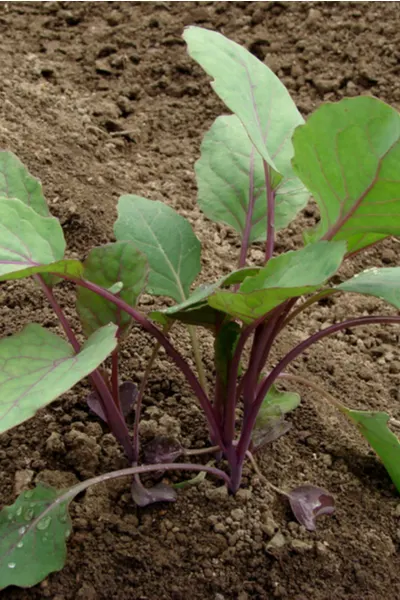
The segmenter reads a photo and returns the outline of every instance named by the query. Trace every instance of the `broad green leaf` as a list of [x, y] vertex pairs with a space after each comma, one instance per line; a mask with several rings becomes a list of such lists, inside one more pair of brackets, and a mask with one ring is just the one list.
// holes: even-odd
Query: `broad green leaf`
[[[147, 261], [145, 256], [137, 250], [132, 242], [127, 241], [108, 244], [92, 249], [84, 264], [84, 278], [106, 289], [116, 285], [121, 298], [131, 306], [135, 306], [136, 302], [146, 283], [147, 271]], [[117, 324], [122, 332], [126, 331], [132, 320], [127, 313], [121, 311], [111, 302], [79, 285], [77, 296], [77, 309], [85, 334], [89, 335], [101, 327], [111, 322]]]
[[121, 196], [118, 205], [118, 219], [115, 224], [114, 230], [117, 240], [128, 240], [134, 242], [135, 246], [146, 256], [150, 267], [148, 289], [149, 294], [169, 296], [178, 302], [185, 300], [189, 294], [190, 287], [200, 271], [200, 260], [201, 246], [188, 221], [175, 212], [172, 208], [158, 201], [153, 201], [134, 195]]
[[356, 423], [358, 429], [381, 459], [393, 482], [400, 493], [400, 441], [388, 427], [389, 415], [383, 412], [373, 412], [352, 410], [345, 408], [343, 411], [352, 422]]
[[53, 217], [43, 217], [21, 201], [16, 199], [9, 200], [0, 198], [0, 280], [13, 279], [29, 276], [35, 273], [42, 273], [51, 272], [78, 275], [82, 272], [80, 262], [69, 260], [63, 261], [65, 242], [62, 229], [57, 219]]
[[279, 173], [285, 173], [293, 155], [292, 136], [294, 130], [303, 120], [287, 90], [276, 75], [264, 64], [244, 48], [216, 32], [197, 27], [190, 27], [185, 30], [184, 36], [190, 56], [197, 61], [213, 80], [211, 85], [230, 110], [237, 115], [256, 149], [270, 167]]
[[389, 267], [387, 268], [374, 268], [368, 269], [356, 275], [352, 278], [335, 287], [337, 290], [370, 295], [374, 296], [393, 304], [396, 308], [400, 309], [400, 267]]
[[239, 324], [231, 321], [223, 324], [215, 337], [214, 348], [215, 363], [216, 369], [220, 377], [222, 383], [226, 385], [228, 381], [229, 367], [233, 357], [235, 350], [241, 331]]
[[13, 505], [4, 507], [0, 513], [0, 589], [4, 589], [11, 585], [22, 587], [31, 587], [43, 580], [49, 573], [61, 570], [66, 560], [66, 540], [69, 536], [71, 531], [71, 520], [68, 513], [68, 502], [61, 502], [62, 492], [39, 483], [34, 489], [21, 493]]
[[12, 152], [6, 151], [0, 151], [0, 198], [14, 199], [18, 199], [42, 216], [49, 216], [49, 211], [45, 199], [43, 195], [41, 183], [31, 175], [27, 169], [17, 157]]
[[328, 242], [322, 241], [307, 246], [301, 250], [288, 252], [272, 259], [255, 276], [246, 278], [236, 293], [230, 291], [218, 290], [208, 298], [209, 304], [214, 308], [241, 320], [245, 323], [250, 323], [268, 312], [289, 298], [298, 297], [316, 290], [330, 278], [338, 269], [346, 252], [346, 242]]
[[[345, 99], [337, 103], [323, 105], [314, 112], [305, 124], [297, 129], [293, 137], [295, 156], [292, 162], [295, 172], [311, 192], [320, 208], [321, 220], [315, 233], [319, 237], [327, 236], [331, 239], [348, 241], [348, 252], [371, 243], [370, 233], [374, 237], [400, 234], [400, 115], [396, 110], [374, 98], [365, 96], [351, 99]], [[369, 234], [363, 241], [363, 234]]]
[[36, 411], [50, 403], [96, 369], [107, 357], [117, 345], [115, 325], [109, 325], [100, 329], [89, 338], [77, 355], [66, 341], [37, 324], [30, 324], [17, 334], [0, 340], [0, 433], [12, 428], [33, 416]]
[[[195, 165], [198, 187], [198, 202], [201, 209], [210, 220], [226, 223], [232, 227], [243, 237], [249, 205], [251, 179], [254, 204], [249, 242], [266, 240], [266, 196], [265, 177], [262, 157], [256, 153], [244, 127], [235, 115], [218, 117], [204, 138], [201, 148], [201, 157]], [[309, 193], [294, 173], [289, 162], [287, 167], [283, 168], [284, 178], [273, 177], [272, 184], [275, 194], [275, 230], [279, 230], [287, 226], [293, 219], [299, 210], [303, 208], [309, 199]]]
[[296, 409], [300, 404], [300, 395], [294, 392], [280, 391], [273, 385], [268, 392], [260, 408], [256, 421], [256, 428], [264, 428], [273, 418], [280, 417]]
[[207, 302], [207, 298], [216, 290], [221, 287], [228, 287], [243, 282], [245, 278], [258, 274], [260, 267], [246, 267], [233, 272], [212, 284], [201, 285], [184, 301], [174, 306], [158, 311], [154, 311], [150, 313], [150, 317], [161, 324], [166, 324], [170, 318], [188, 324], [214, 328], [213, 327], [225, 317], [221, 312], [212, 308]]

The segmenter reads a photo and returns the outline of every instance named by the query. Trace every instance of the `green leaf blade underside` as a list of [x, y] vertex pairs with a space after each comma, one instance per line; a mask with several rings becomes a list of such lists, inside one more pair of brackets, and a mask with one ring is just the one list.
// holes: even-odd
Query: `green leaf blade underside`
[[118, 241], [130, 240], [146, 256], [149, 264], [149, 276], [147, 290], [151, 295], [164, 295], [172, 298], [177, 302], [184, 301], [189, 294], [190, 287], [200, 271], [200, 260], [201, 246], [188, 221], [178, 214], [171, 208], [162, 202], [149, 200], [138, 196], [127, 195], [120, 197], [118, 205], [118, 218], [114, 227], [115, 235]]
[[[146, 284], [148, 270], [146, 257], [138, 251], [132, 242], [127, 241], [108, 244], [92, 249], [84, 264], [84, 278], [106, 289], [118, 284], [120, 289], [117, 295], [132, 307], [136, 305], [138, 298]], [[89, 290], [79, 286], [77, 294], [77, 309], [85, 334], [90, 335], [99, 328], [111, 322], [118, 325], [121, 332], [125, 332], [129, 327], [132, 320], [127, 313], [118, 309], [115, 305]]]
[[213, 78], [212, 87], [226, 105], [241, 121], [258, 152], [271, 168], [280, 173], [284, 173], [293, 155], [292, 136], [294, 130], [303, 120], [287, 90], [276, 75], [265, 65], [243, 47], [216, 32], [197, 27], [187, 27], [183, 36], [187, 44], [190, 56]]
[[46, 201], [43, 195], [41, 183], [32, 176], [20, 160], [12, 152], [6, 151], [0, 151], [0, 198], [4, 198], [11, 199], [15, 198], [32, 208], [35, 212], [44, 217], [49, 216], [49, 212]]
[[[266, 211], [267, 202], [266, 197], [265, 176], [262, 157], [253, 151], [254, 147], [238, 117], [231, 115], [218, 117], [204, 138], [201, 147], [201, 156], [195, 166], [198, 189], [198, 202], [201, 209], [210, 220], [217, 222], [223, 222], [235, 229], [239, 235], [243, 237], [249, 205], [249, 192], [250, 172], [252, 168], [254, 180], [253, 191], [255, 200], [249, 242], [264, 241], [266, 237], [267, 222]], [[282, 178], [272, 177], [272, 183], [275, 194], [275, 231], [285, 228], [306, 204], [309, 198], [309, 192], [295, 175], [289, 162]]]
[[350, 420], [356, 424], [359, 431], [368, 442], [380, 458], [398, 491], [400, 492], [400, 441], [388, 427], [389, 415], [383, 412], [357, 411], [346, 408], [343, 410]]
[[115, 325], [108, 325], [94, 333], [84, 345], [79, 353], [75, 355], [72, 348], [66, 341], [37, 324], [30, 324], [17, 334], [0, 340], [0, 433], [8, 430], [32, 417], [36, 411], [50, 403], [96, 369], [116, 347], [117, 343]]
[[209, 304], [214, 308], [241, 320], [248, 324], [265, 314], [289, 298], [298, 297], [315, 291], [329, 279], [338, 270], [346, 252], [346, 242], [326, 242], [322, 241], [307, 246], [301, 250], [288, 252], [272, 259], [255, 276], [246, 278], [236, 293], [222, 290], [218, 290], [208, 298]]
[[386, 301], [400, 310], [400, 267], [388, 267], [386, 268], [374, 268], [368, 269], [356, 275], [352, 278], [335, 287], [339, 291], [371, 295]]
[[42, 217], [31, 208], [18, 199], [0, 199], [0, 276], [1, 280], [16, 278], [29, 275], [35, 272], [48, 272], [52, 270], [45, 267], [56, 263], [60, 269], [77, 266], [77, 261], [66, 261], [63, 267], [61, 262], [64, 256], [65, 246], [65, 241], [62, 229], [57, 219], [53, 217]]
[[34, 489], [22, 492], [13, 505], [4, 507], [0, 513], [0, 590], [12, 585], [24, 588], [34, 586], [44, 579], [48, 574], [62, 569], [65, 563], [67, 554], [66, 541], [71, 531], [71, 520], [69, 515], [67, 502], [57, 501], [63, 492], [39, 483]]
[[305, 124], [297, 129], [293, 137], [295, 152], [293, 163], [294, 171], [313, 195], [320, 209], [321, 219], [315, 234], [319, 237], [327, 236], [331, 239], [348, 241], [348, 251], [352, 252], [370, 244], [373, 240], [390, 235], [400, 235], [400, 115], [396, 110], [374, 98], [364, 97], [345, 99], [337, 103], [323, 105], [314, 112]]
[[301, 399], [299, 394], [294, 392], [280, 391], [273, 385], [268, 392], [260, 408], [256, 421], [256, 428], [264, 428], [269, 423], [271, 419], [282, 416], [296, 409], [300, 405]]
[[208, 305], [207, 300], [216, 290], [222, 287], [227, 287], [241, 283], [248, 277], [255, 275], [260, 271], [260, 267], [246, 267], [235, 271], [222, 278], [216, 282], [211, 284], [201, 285], [191, 293], [187, 299], [177, 305], [158, 311], [154, 311], [150, 313], [150, 317], [156, 321], [164, 325], [171, 319], [179, 321], [186, 324], [202, 326], [213, 329], [219, 323], [224, 319], [224, 314]]

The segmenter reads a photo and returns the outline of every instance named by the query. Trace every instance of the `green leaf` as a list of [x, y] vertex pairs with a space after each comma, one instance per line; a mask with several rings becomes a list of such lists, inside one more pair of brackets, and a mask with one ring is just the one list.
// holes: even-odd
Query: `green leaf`
[[[323, 105], [314, 112], [305, 125], [298, 128], [293, 137], [295, 156], [292, 162], [296, 173], [311, 192], [320, 208], [321, 220], [315, 232], [318, 237], [326, 236], [336, 240], [348, 240], [348, 252], [371, 243], [370, 233], [374, 236], [400, 235], [400, 115], [396, 110], [372, 97], [363, 96]], [[360, 236], [368, 234], [365, 240]]]
[[[121, 298], [131, 306], [135, 306], [138, 298], [146, 284], [147, 272], [147, 261], [145, 256], [137, 250], [133, 243], [128, 241], [108, 244], [92, 249], [84, 264], [84, 278], [102, 287], [107, 289], [119, 284], [117, 288]], [[130, 325], [132, 320], [127, 313], [121, 311], [114, 304], [80, 285], [77, 294], [77, 309], [85, 334], [89, 335], [101, 327], [111, 322], [119, 325], [121, 333], [126, 331]]]
[[[262, 157], [256, 153], [244, 127], [235, 115], [218, 117], [204, 138], [201, 148], [201, 157], [195, 165], [198, 187], [198, 202], [201, 209], [210, 220], [226, 223], [232, 227], [243, 237], [245, 229], [247, 213], [249, 209], [249, 184], [251, 171], [253, 178], [254, 207], [249, 242], [264, 241], [266, 237], [266, 198], [265, 177]], [[275, 191], [275, 230], [279, 230], [287, 226], [308, 201], [309, 193], [295, 176], [290, 164], [284, 170], [284, 178], [273, 177], [272, 186]]]
[[294, 392], [280, 391], [273, 385], [268, 392], [260, 408], [256, 421], [256, 428], [260, 428], [263, 429], [273, 418], [280, 417], [296, 409], [300, 404], [301, 399], [299, 394]]
[[389, 414], [382, 412], [377, 412], [350, 410], [344, 407], [343, 411], [348, 417], [352, 421], [356, 424], [360, 432], [366, 439], [382, 461], [392, 480], [398, 491], [400, 492], [400, 441], [387, 426], [389, 419]]
[[158, 311], [154, 311], [150, 313], [150, 317], [156, 321], [164, 325], [171, 319], [177, 320], [186, 324], [203, 326], [210, 328], [214, 328], [217, 323], [221, 323], [224, 317], [222, 313], [208, 305], [207, 300], [213, 293], [216, 290], [221, 287], [228, 287], [242, 282], [248, 277], [255, 275], [260, 271], [260, 267], [247, 267], [235, 271], [224, 277], [212, 284], [201, 285], [184, 301], [174, 306]]
[[241, 320], [245, 323], [250, 323], [268, 312], [289, 298], [298, 297], [316, 290], [330, 278], [338, 269], [346, 252], [346, 244], [342, 242], [328, 242], [322, 241], [307, 246], [301, 250], [288, 252], [272, 259], [255, 276], [246, 278], [236, 293], [222, 290], [218, 290], [208, 298], [209, 304], [214, 308]]
[[37, 324], [30, 324], [17, 334], [0, 340], [0, 433], [12, 428], [33, 416], [38, 410], [51, 402], [97, 368], [116, 347], [116, 328], [113, 324], [102, 328], [92, 335], [77, 355], [66, 341]]
[[215, 366], [223, 384], [226, 385], [228, 381], [229, 367], [232, 360], [239, 337], [241, 332], [241, 328], [238, 323], [232, 322], [227, 322], [222, 325], [215, 338], [214, 346]]
[[65, 248], [65, 242], [62, 229], [57, 219], [53, 217], [43, 217], [36, 213], [33, 209], [16, 199], [10, 200], [2, 199], [0, 203], [0, 280], [15, 279], [29, 276], [35, 273], [67, 273], [78, 277], [81, 273], [82, 267], [78, 260], [63, 260]]
[[374, 268], [368, 269], [356, 275], [352, 278], [335, 287], [337, 290], [362, 294], [371, 295], [379, 298], [385, 300], [399, 309], [400, 307], [400, 267], [391, 267], [386, 268]]
[[147, 258], [150, 267], [148, 289], [149, 294], [169, 296], [178, 302], [186, 299], [189, 294], [190, 287], [200, 271], [200, 258], [201, 246], [188, 221], [176, 213], [173, 209], [159, 201], [153, 201], [133, 195], [121, 196], [118, 205], [118, 219], [115, 224], [114, 229], [117, 240], [130, 240]]
[[49, 573], [61, 570], [66, 560], [66, 541], [71, 531], [71, 520], [68, 513], [68, 502], [56, 501], [64, 492], [39, 484], [34, 489], [22, 492], [13, 505], [4, 507], [0, 513], [0, 589], [4, 589], [11, 585], [22, 587], [31, 587], [43, 580]]
[[49, 211], [45, 199], [43, 195], [41, 183], [33, 177], [19, 159], [12, 152], [6, 151], [0, 151], [0, 198], [14, 199], [18, 199], [42, 216], [49, 216]]
[[244, 48], [216, 32], [197, 27], [190, 27], [185, 30], [184, 36], [190, 56], [199, 63], [206, 72], [214, 79], [211, 85], [230, 110], [237, 115], [256, 149], [265, 161], [277, 172], [285, 173], [293, 155], [292, 136], [294, 130], [303, 120], [287, 90], [276, 75], [264, 64]]

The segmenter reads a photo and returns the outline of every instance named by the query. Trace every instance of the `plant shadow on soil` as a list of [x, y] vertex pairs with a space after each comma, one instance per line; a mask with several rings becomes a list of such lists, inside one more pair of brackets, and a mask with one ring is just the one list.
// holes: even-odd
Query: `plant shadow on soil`
[[[279, 75], [306, 117], [320, 102], [368, 93], [399, 107], [400, 89], [397, 82], [399, 14], [396, 3], [166, 2], [58, 2], [36, 3], [19, 2], [0, 5], [0, 146], [14, 151], [42, 181], [51, 210], [62, 221], [71, 253], [83, 257], [90, 247], [111, 241], [118, 194], [130, 192], [167, 202], [190, 220], [203, 244], [203, 267], [211, 280], [227, 272], [237, 262], [238, 240], [227, 228], [206, 222], [195, 205], [196, 190], [193, 165], [198, 156], [201, 138], [216, 116], [225, 112], [200, 69], [187, 56], [181, 36], [184, 25], [197, 24], [216, 29], [249, 48]], [[31, 590], [8, 589], [1, 595], [11, 600], [52, 599], [236, 600], [280, 598], [286, 600], [374, 600], [400, 596], [400, 567], [397, 551], [400, 540], [399, 501], [387, 475], [361, 439], [331, 408], [303, 389], [303, 403], [293, 416], [293, 430], [260, 455], [260, 469], [276, 485], [287, 488], [307, 482], [323, 486], [336, 495], [336, 516], [319, 520], [317, 532], [309, 533], [294, 521], [286, 505], [270, 494], [250, 469], [245, 468], [243, 488], [236, 497], [229, 497], [219, 483], [208, 479], [198, 487], [180, 491], [177, 503], [138, 510], [132, 504], [127, 479], [91, 489], [72, 505], [74, 530], [69, 540], [67, 566]], [[88, 412], [84, 402], [87, 386], [82, 384], [12, 433], [0, 436], [0, 473], [1, 505], [12, 503], [24, 477], [66, 487], [79, 479], [125, 466], [121, 451], [105, 428]], [[354, 408], [385, 410], [399, 419], [400, 354], [396, 327], [375, 327], [341, 334], [316, 346], [296, 366], [298, 374], [313, 378]], [[157, 433], [174, 433], [186, 447], [200, 447], [207, 442], [204, 420], [180, 375], [161, 352], [146, 395], [143, 440]], [[7, 335], [31, 319], [57, 331], [56, 320], [30, 282], [13, 282], [0, 287], [0, 335]], [[277, 354], [310, 331], [348, 315], [370, 314], [380, 308], [379, 300], [354, 297], [319, 304], [308, 320], [300, 317], [278, 343]], [[123, 375], [138, 382], [153, 345], [136, 327], [123, 351]], [[388, 240], [344, 268], [347, 277], [366, 265], [396, 265], [399, 246]], [[302, 230], [317, 218], [313, 205], [278, 239], [278, 251], [288, 250], [301, 243]], [[210, 338], [203, 334], [206, 368], [212, 373]], [[71, 292], [61, 299], [75, 326]], [[262, 259], [261, 247], [254, 246], [250, 257], [255, 264]], [[271, 541], [279, 531], [284, 542], [279, 549]], [[179, 332], [181, 352], [187, 353], [187, 339]], [[144, 310], [153, 308], [153, 299], [142, 297]]]

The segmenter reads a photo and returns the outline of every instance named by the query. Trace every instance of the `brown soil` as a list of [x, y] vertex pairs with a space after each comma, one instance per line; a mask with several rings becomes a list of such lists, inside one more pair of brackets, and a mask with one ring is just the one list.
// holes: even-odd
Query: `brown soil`
[[[399, 107], [399, 3], [247, 2], [72, 2], [21, 2], [0, 4], [0, 146], [14, 151], [42, 181], [52, 212], [61, 219], [72, 255], [84, 256], [88, 249], [111, 239], [117, 196], [130, 191], [167, 202], [189, 218], [203, 242], [203, 261], [206, 275], [213, 279], [232, 267], [237, 258], [237, 239], [226, 228], [207, 223], [197, 209], [193, 164], [198, 156], [201, 137], [222, 109], [200, 69], [188, 58], [181, 36], [184, 25], [197, 24], [216, 29], [248, 47], [283, 79], [305, 116], [322, 101], [360, 94], [372, 94]], [[73, 528], [66, 567], [31, 590], [7, 589], [1, 597], [12, 599], [140, 599], [245, 600], [249, 598], [297, 600], [376, 600], [400, 597], [400, 563], [397, 552], [400, 539], [400, 503], [387, 474], [368, 447], [324, 401], [304, 389], [302, 407], [293, 414], [293, 430], [260, 455], [261, 471], [275, 484], [285, 489], [307, 481], [324, 486], [336, 495], [337, 515], [320, 520], [316, 533], [308, 533], [294, 521], [289, 509], [247, 467], [241, 492], [232, 498], [212, 480], [179, 493], [177, 504], [137, 510], [131, 501], [127, 479], [90, 490], [72, 506]], [[24, 425], [0, 437], [0, 504], [11, 504], [21, 483], [40, 479], [62, 487], [80, 479], [126, 465], [120, 449], [95, 418], [88, 414], [84, 399], [87, 386], [83, 383]], [[352, 407], [383, 409], [399, 419], [400, 353], [396, 328], [371, 328], [345, 332], [314, 347], [294, 368], [303, 376], [312, 378]], [[177, 434], [187, 447], [201, 446], [207, 441], [204, 420], [180, 375], [161, 353], [147, 393], [143, 439], [163, 430]], [[5, 336], [32, 319], [56, 330], [58, 324], [34, 286], [27, 282], [2, 285], [0, 296], [0, 334]], [[347, 315], [369, 314], [380, 308], [379, 300], [346, 298], [319, 305], [309, 320], [298, 319], [276, 348], [279, 354], [305, 335]], [[123, 351], [125, 377], [138, 381], [151, 351], [150, 341], [135, 330]], [[399, 246], [394, 240], [369, 251], [364, 259], [346, 267], [346, 276], [367, 264], [396, 265]], [[314, 219], [312, 208], [280, 237], [279, 251], [299, 243], [303, 226]], [[277, 532], [282, 533], [280, 549], [269, 543]], [[73, 315], [72, 296], [64, 299], [67, 314]], [[188, 354], [185, 337], [180, 337], [181, 351]], [[256, 247], [251, 254], [256, 263], [262, 255]], [[153, 300], [145, 296], [142, 302], [147, 309]], [[211, 372], [211, 354], [205, 356]], [[204, 336], [206, 352], [211, 342]]]

